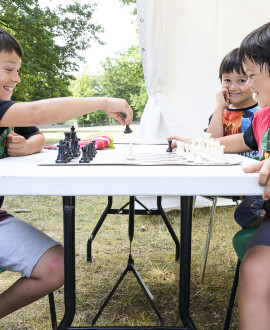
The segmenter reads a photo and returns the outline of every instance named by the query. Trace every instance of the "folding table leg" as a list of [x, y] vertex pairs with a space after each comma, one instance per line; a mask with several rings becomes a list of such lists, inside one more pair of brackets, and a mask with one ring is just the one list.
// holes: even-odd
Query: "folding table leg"
[[184, 326], [188, 327], [190, 329], [196, 329], [196, 328], [189, 314], [190, 300], [190, 279], [191, 257], [191, 240], [192, 222], [192, 218], [193, 196], [181, 196], [181, 241], [180, 272], [180, 285], [179, 296], [180, 306], [179, 310], [180, 312], [180, 316]]
[[92, 261], [92, 243], [95, 237], [99, 230], [112, 207], [113, 198], [112, 196], [108, 196], [108, 203], [105, 209], [98, 222], [90, 236], [87, 243], [87, 261], [93, 262]]
[[157, 207], [160, 214], [168, 230], [171, 235], [172, 239], [174, 240], [176, 247], [176, 256], [175, 258], [176, 262], [179, 258], [180, 254], [180, 243], [171, 225], [163, 208], [162, 207], [162, 203], [161, 205], [162, 198], [161, 196], [157, 196]]
[[63, 318], [59, 326], [58, 330], [66, 330], [72, 323], [75, 313], [75, 196], [63, 196], [63, 210], [64, 232], [64, 246], [65, 280], [64, 292], [65, 304], [65, 313]]

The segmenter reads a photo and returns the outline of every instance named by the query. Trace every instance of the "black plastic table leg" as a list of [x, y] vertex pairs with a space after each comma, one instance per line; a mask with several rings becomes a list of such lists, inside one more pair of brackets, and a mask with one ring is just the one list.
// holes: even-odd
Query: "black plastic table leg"
[[109, 212], [112, 206], [113, 198], [112, 196], [108, 196], [108, 203], [104, 211], [94, 229], [89, 238], [87, 242], [87, 261], [93, 262], [92, 261], [92, 243], [95, 237], [103, 223]]
[[162, 207], [162, 202], [161, 204], [162, 198], [161, 196], [157, 196], [157, 205], [160, 215], [161, 215], [170, 234], [175, 243], [176, 247], [176, 255], [175, 260], [177, 261], [180, 257], [180, 243], [173, 229], [165, 212], [163, 208]]
[[234, 279], [232, 288], [229, 302], [227, 310], [226, 317], [223, 330], [228, 330], [230, 325], [231, 317], [233, 309], [236, 293], [238, 285], [239, 275], [239, 273], [241, 262], [238, 258], [237, 266], [236, 267]]
[[128, 231], [130, 244], [130, 248], [131, 250], [131, 245], [133, 240], [134, 234], [134, 230], [135, 206], [135, 198], [134, 196], [130, 196], [129, 207], [129, 220]]
[[72, 323], [75, 313], [75, 196], [63, 196], [63, 210], [64, 232], [64, 246], [65, 280], [64, 292], [65, 300], [65, 311], [64, 316], [60, 324], [58, 329], [62, 330], [66, 330]]
[[180, 315], [183, 325], [191, 329], [196, 329], [196, 328], [191, 318], [189, 313], [190, 299], [190, 279], [191, 257], [191, 242], [192, 222], [192, 218], [193, 196], [181, 196], [181, 246], [180, 269], [180, 288], [179, 292], [180, 310]]

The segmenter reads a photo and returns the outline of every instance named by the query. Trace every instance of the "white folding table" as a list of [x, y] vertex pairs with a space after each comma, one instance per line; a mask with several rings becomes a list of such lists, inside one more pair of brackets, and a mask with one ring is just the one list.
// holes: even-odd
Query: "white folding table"
[[[58, 329], [102, 329], [98, 327], [83, 327], [75, 328], [71, 326], [75, 311], [75, 196], [178, 196], [181, 201], [181, 248], [180, 267], [179, 312], [183, 325], [182, 329], [197, 329], [189, 314], [190, 291], [191, 239], [192, 219], [192, 206], [193, 196], [200, 195], [205, 196], [210, 195], [227, 196], [238, 195], [242, 196], [249, 195], [261, 195], [265, 188], [258, 186], [258, 173], [244, 173], [241, 167], [255, 161], [243, 157], [242, 165], [218, 166], [181, 166], [177, 165], [163, 166], [90, 165], [76, 166], [39, 166], [39, 164], [56, 160], [57, 151], [45, 150], [38, 154], [22, 157], [9, 157], [0, 161], [0, 195], [38, 195], [63, 196], [65, 274], [65, 314]], [[141, 146], [137, 145], [134, 152], [164, 152], [165, 146]], [[128, 146], [117, 145], [114, 151], [116, 153]], [[104, 149], [97, 152], [106, 152]]]

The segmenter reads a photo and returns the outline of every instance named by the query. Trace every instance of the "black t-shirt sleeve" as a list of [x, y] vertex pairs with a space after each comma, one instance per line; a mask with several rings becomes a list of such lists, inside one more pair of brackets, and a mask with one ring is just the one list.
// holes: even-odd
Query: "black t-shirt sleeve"
[[9, 107], [15, 103], [14, 101], [6, 101], [0, 100], [0, 121], [4, 115], [9, 108]]
[[26, 139], [27, 139], [32, 136], [38, 133], [39, 132], [39, 128], [35, 126], [31, 126], [29, 127], [14, 127], [14, 132], [22, 136]]
[[251, 149], [254, 150], [258, 150], [258, 145], [254, 135], [252, 124], [251, 124], [246, 131], [245, 131], [243, 136], [245, 144]]

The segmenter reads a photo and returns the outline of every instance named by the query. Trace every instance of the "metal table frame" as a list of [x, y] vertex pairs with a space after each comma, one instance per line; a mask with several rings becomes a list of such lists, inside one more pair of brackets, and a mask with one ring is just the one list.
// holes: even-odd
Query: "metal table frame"
[[179, 298], [179, 313], [184, 327], [168, 327], [164, 326], [150, 327], [95, 327], [91, 326], [87, 327], [71, 327], [76, 308], [75, 305], [76, 294], [75, 285], [75, 196], [63, 196], [63, 210], [64, 232], [64, 248], [65, 270], [65, 285], [64, 289], [65, 297], [65, 314], [58, 328], [59, 330], [78, 329], [116, 329], [122, 330], [127, 329], [131, 330], [136, 329], [173, 329], [178, 330], [183, 329], [196, 329], [189, 312], [190, 300], [190, 277], [191, 255], [191, 241], [192, 219], [193, 196], [184, 196], [180, 197], [181, 203], [181, 234], [180, 265]]

